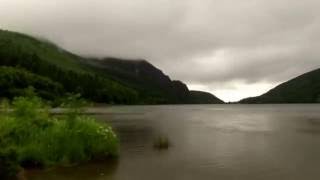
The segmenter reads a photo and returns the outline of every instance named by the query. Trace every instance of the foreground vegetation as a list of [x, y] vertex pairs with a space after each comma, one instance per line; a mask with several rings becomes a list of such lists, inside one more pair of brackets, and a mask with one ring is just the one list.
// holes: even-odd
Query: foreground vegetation
[[109, 157], [117, 156], [118, 150], [118, 140], [115, 134], [112, 130], [110, 126], [96, 122], [94, 118], [80, 114], [82, 110], [79, 105], [84, 104], [76, 97], [72, 97], [63, 105], [67, 112], [62, 115], [56, 116], [50, 115], [49, 111], [50, 107], [45, 104], [40, 98], [34, 96], [30, 97], [16, 97], [10, 106], [7, 100], [2, 102], [0, 121], [0, 179], [4, 179], [13, 176], [18, 172], [20, 168], [40, 168], [59, 165], [70, 165], [95, 159], [103, 159]]

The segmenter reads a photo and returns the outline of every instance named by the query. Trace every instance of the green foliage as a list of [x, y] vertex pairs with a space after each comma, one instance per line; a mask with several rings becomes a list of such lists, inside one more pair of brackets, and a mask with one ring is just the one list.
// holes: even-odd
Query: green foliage
[[[9, 56], [5, 59], [12, 58], [23, 58], [25, 54], [33, 55], [37, 54], [37, 56], [45, 61], [65, 69], [74, 71], [79, 72], [85, 72], [85, 70], [77, 61], [78, 57], [61, 49], [48, 41], [44, 40], [40, 40], [23, 34], [9, 31], [0, 30], [0, 52], [8, 54], [15, 54], [15, 56]], [[30, 65], [38, 63], [36, 61]]]
[[[0, 119], [0, 146], [1, 148], [0, 157], [7, 158], [6, 163], [12, 163], [16, 162], [15, 166], [30, 167], [42, 167], [54, 165], [59, 165], [72, 164], [99, 158], [106, 158], [112, 156], [116, 156], [118, 152], [118, 141], [117, 137], [110, 126], [98, 123], [93, 117], [83, 115], [76, 102], [79, 102], [79, 97], [76, 96], [78, 100], [73, 99], [67, 107], [66, 114], [59, 116], [53, 116], [49, 114], [49, 107], [42, 102], [41, 99], [35, 96], [29, 97], [19, 97], [14, 99], [12, 105], [12, 111], [6, 110], [2, 111]], [[6, 155], [9, 150], [16, 154], [13, 159]], [[3, 102], [2, 107], [8, 108], [8, 102]], [[5, 165], [0, 163], [0, 166]]]
[[67, 113], [69, 116], [75, 116], [79, 114], [84, 111], [84, 108], [90, 106], [88, 102], [83, 99], [82, 99], [80, 94], [69, 94], [67, 98], [63, 101], [61, 106], [66, 109], [68, 110]]
[[61, 84], [54, 82], [47, 78], [39, 76], [22, 69], [2, 66], [0, 69], [0, 97], [6, 97], [11, 99], [15, 96], [29, 96], [31, 86], [34, 87], [35, 91], [40, 97], [53, 100], [54, 99], [61, 95], [61, 93], [63, 90]]
[[19, 168], [17, 160], [17, 156], [16, 152], [10, 149], [6, 149], [6, 150], [1, 149], [0, 152], [0, 179], [14, 179], [19, 170]]

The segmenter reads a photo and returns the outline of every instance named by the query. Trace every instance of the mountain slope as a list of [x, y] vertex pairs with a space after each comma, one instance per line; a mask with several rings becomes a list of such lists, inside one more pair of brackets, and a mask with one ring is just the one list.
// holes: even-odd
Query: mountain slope
[[[169, 76], [165, 75], [161, 70], [155, 67], [147, 61], [143, 60], [128, 60], [113, 58], [105, 58], [100, 60], [94, 59], [88, 60], [84, 62], [98, 69], [95, 71], [102, 71], [106, 75], [116, 80], [118, 80], [133, 88], [141, 94], [140, 97], [147, 100], [149, 102], [158, 103], [173, 103], [198, 104], [219, 104], [224, 102], [213, 95], [209, 93], [205, 92], [197, 91], [189, 91], [188, 87], [183, 82], [175, 80], [171, 80]], [[166, 99], [172, 100], [168, 102]]]
[[72, 70], [78, 72], [85, 72], [85, 67], [78, 63], [81, 57], [68, 52], [51, 43], [47, 41], [38, 39], [24, 34], [8, 31], [0, 30], [0, 46], [2, 51], [7, 51], [7, 53], [15, 53], [18, 57], [19, 53], [22, 57], [25, 53], [30, 54], [36, 54], [40, 58], [45, 61], [64, 69]]
[[191, 94], [190, 101], [191, 103], [196, 104], [221, 104], [225, 103], [223, 101], [219, 99], [215, 96], [207, 92], [197, 91], [190, 91], [190, 96]]
[[74, 55], [55, 46], [49, 43], [41, 41], [25, 35], [17, 33], [13, 33], [8, 31], [0, 31], [0, 66], [8, 66], [22, 68], [29, 72], [49, 79], [53, 82], [63, 85], [64, 93], [80, 93], [85, 98], [97, 102], [122, 103], [130, 104], [131, 103], [136, 103], [137, 98], [137, 94], [133, 89], [124, 86], [117, 82], [111, 80], [107, 78], [101, 77], [96, 74], [87, 67], [81, 63], [81, 57]]
[[20, 96], [27, 95], [30, 86], [34, 87], [36, 93], [40, 96], [50, 100], [53, 100], [57, 98], [62, 94], [63, 90], [62, 85], [51, 80], [47, 78], [34, 74], [22, 69], [2, 66], [0, 69], [0, 83], [1, 87], [0, 92], [0, 97], [6, 97], [11, 99], [15, 96]]
[[128, 60], [112, 58], [104, 58], [106, 59], [98, 60], [92, 59], [85, 62], [96, 68], [96, 72], [100, 71], [102, 73], [107, 76], [111, 78], [135, 89], [139, 93], [141, 98], [145, 101], [156, 103], [189, 103], [189, 98], [190, 94], [188, 89], [186, 85], [179, 81], [175, 81], [171, 80], [169, 76], [166, 75], [160, 70], [148, 62], [144, 60]]
[[318, 69], [313, 71], [306, 73], [293, 79], [281, 84], [262, 95], [261, 96], [248, 98], [241, 100], [240, 103], [320, 103], [320, 69]]
[[[58, 47], [51, 43], [34, 38], [23, 34], [7, 31], [0, 31], [0, 66], [9, 66], [16, 68], [23, 69], [29, 73], [40, 77], [49, 79], [52, 83], [61, 84], [63, 93], [80, 93], [85, 98], [96, 102], [100, 102], [122, 104], [173, 104], [192, 103], [192, 97], [186, 85], [179, 81], [173, 81], [161, 71], [146, 61], [142, 60], [125, 60], [113, 58], [107, 58], [100, 60], [81, 57], [73, 54]], [[31, 87], [34, 84], [29, 83]], [[2, 84], [0, 82], [0, 89]]]

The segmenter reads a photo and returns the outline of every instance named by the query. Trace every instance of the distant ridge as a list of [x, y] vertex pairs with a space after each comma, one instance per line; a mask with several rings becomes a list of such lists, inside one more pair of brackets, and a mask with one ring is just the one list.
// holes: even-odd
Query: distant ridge
[[264, 94], [260, 96], [243, 99], [238, 103], [249, 103], [247, 104], [256, 103], [320, 103], [320, 69], [317, 69], [301, 75], [293, 79], [281, 84]]

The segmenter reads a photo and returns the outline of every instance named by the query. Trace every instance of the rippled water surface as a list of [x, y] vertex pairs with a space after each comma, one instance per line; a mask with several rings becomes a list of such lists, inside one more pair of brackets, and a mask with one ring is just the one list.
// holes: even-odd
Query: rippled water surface
[[[117, 161], [98, 163], [92, 163], [76, 167], [51, 169], [43, 171], [32, 171], [27, 173], [29, 179], [34, 180], [121, 180], [210, 180], [214, 179], [221, 180], [287, 180], [314, 180], [320, 180], [320, 105], [179, 105], [175, 106], [119, 106], [93, 109], [100, 113], [95, 116], [100, 120], [111, 124], [121, 139], [121, 149], [120, 156]], [[160, 151], [153, 149], [153, 141], [160, 136], [169, 138], [172, 145], [169, 149]]]

